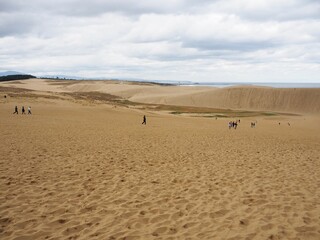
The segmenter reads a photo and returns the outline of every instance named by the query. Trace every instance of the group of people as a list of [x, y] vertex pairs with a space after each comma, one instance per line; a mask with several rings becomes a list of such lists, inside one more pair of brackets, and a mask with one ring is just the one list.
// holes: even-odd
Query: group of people
[[237, 121], [230, 121], [228, 124], [230, 130], [232, 128], [237, 129], [238, 125], [239, 122], [240, 124], [240, 120], [235, 120]]
[[[25, 108], [26, 107], [22, 106], [21, 111], [22, 114], [26, 114]], [[18, 114], [18, 106], [15, 106], [15, 110], [14, 110], [13, 114]], [[28, 110], [28, 114], [32, 114], [31, 111], [31, 107], [30, 106], [26, 109]]]

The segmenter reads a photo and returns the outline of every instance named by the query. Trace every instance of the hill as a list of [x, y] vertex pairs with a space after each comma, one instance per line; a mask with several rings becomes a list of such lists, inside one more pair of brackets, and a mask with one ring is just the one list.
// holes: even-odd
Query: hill
[[0, 76], [0, 82], [11, 81], [18, 80], [22, 80], [27, 79], [36, 78], [36, 77], [32, 75], [22, 74], [15, 74], [17, 75], [12, 75]]

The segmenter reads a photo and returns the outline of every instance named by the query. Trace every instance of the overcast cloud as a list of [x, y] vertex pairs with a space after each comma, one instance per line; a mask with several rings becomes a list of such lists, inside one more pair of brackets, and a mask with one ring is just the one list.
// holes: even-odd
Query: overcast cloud
[[320, 82], [320, 0], [152, 0], [93, 0], [89, 1], [71, 0], [0, 0], [0, 71], [15, 70], [37, 75], [60, 74], [84, 77], [135, 78], [155, 80], [188, 80], [200, 82], [207, 81], [298, 82]]

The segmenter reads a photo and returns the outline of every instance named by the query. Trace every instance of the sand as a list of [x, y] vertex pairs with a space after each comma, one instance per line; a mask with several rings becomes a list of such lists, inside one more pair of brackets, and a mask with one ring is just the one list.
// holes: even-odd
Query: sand
[[[168, 99], [173, 98], [174, 87], [165, 88], [161, 86], [108, 83], [80, 83], [49, 84], [45, 81], [29, 80], [22, 83], [1, 83], [0, 87], [11, 87], [7, 92], [2, 89], [0, 103], [0, 130], [1, 134], [0, 157], [0, 239], [229, 239], [320, 239], [320, 116], [315, 107], [306, 106], [309, 112], [289, 111], [300, 115], [282, 115], [242, 117], [238, 129], [228, 129], [227, 123], [236, 118], [192, 117], [147, 109], [142, 107], [75, 97], [69, 93], [99, 91], [119, 96], [127, 96], [131, 100], [138, 96], [147, 99], [157, 93], [160, 100], [168, 90]], [[204, 97], [209, 93], [207, 88], [179, 88], [177, 99], [192, 94]], [[14, 105], [32, 106], [33, 115], [13, 115]], [[283, 109], [288, 110], [299, 107], [285, 105], [272, 110]], [[147, 115], [147, 126], [141, 125], [143, 115]], [[252, 121], [257, 121], [256, 129], [249, 126]], [[35, 90], [24, 92], [21, 88]]]
[[301, 113], [305, 114], [312, 113], [320, 114], [320, 89], [312, 88], [294, 88], [290, 89], [253, 86], [240, 86], [224, 88], [204, 87], [174, 86], [162, 86], [155, 84], [145, 84], [110, 81], [60, 81], [50, 80], [32, 79], [30, 80], [10, 82], [5, 85], [9, 86], [45, 92], [67, 92], [71, 93], [78, 92], [98, 92], [112, 94], [129, 100], [135, 102], [155, 104], [162, 104], [180, 106], [206, 107], [213, 108], [246, 110], [286, 112], [291, 113]]

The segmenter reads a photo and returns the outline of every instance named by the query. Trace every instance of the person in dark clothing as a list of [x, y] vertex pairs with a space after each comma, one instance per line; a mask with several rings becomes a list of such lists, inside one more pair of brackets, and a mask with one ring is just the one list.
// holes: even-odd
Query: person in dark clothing
[[147, 125], [146, 124], [146, 116], [144, 114], [143, 119], [142, 125], [143, 124]]
[[22, 108], [22, 114], [25, 114], [25, 109], [23, 105]]
[[19, 107], [15, 106], [15, 110], [13, 114], [18, 114], [18, 108]]

